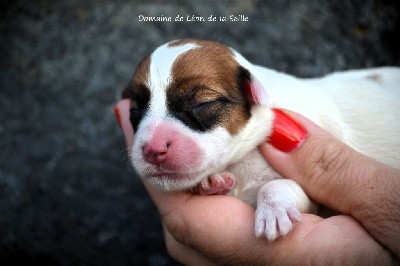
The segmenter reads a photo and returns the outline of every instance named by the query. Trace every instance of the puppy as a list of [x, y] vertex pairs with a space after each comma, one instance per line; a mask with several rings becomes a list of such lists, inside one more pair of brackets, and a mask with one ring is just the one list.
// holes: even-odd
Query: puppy
[[122, 92], [122, 98], [131, 99], [130, 119], [135, 133], [130, 156], [133, 165], [141, 178], [160, 189], [167, 191], [192, 190], [204, 194], [231, 194], [256, 207], [255, 234], [271, 241], [290, 232], [295, 222], [300, 220], [300, 212], [313, 212], [316, 208], [298, 184], [289, 179], [284, 179], [271, 168], [259, 153], [257, 146], [271, 135], [274, 116], [273, 108], [285, 108], [302, 114], [358, 151], [395, 167], [400, 167], [400, 121], [400, 68], [381, 68], [333, 73], [325, 77], [313, 79], [301, 79], [252, 64], [234, 50], [218, 43], [201, 40], [186, 39], [170, 42], [159, 47], [140, 62], [129, 84]]

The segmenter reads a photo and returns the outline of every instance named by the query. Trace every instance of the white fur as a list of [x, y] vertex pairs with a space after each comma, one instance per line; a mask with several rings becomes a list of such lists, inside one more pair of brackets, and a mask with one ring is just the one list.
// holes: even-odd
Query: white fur
[[150, 108], [151, 112], [150, 116], [163, 118], [166, 114], [166, 90], [172, 81], [171, 74], [173, 64], [178, 57], [184, 53], [188, 51], [197, 47], [197, 45], [193, 44], [187, 44], [180, 46], [169, 47], [167, 43], [166, 45], [161, 46], [154, 51], [151, 56], [150, 73], [147, 86], [150, 88], [151, 92]]
[[[176, 59], [189, 50], [200, 46], [193, 44], [186, 44], [182, 46], [170, 47], [163, 45], [152, 53], [148, 85], [151, 91], [150, 111], [139, 125], [132, 151], [132, 160], [136, 168], [144, 177], [157, 170], [156, 167], [145, 162], [141, 155], [141, 146], [152, 137], [154, 125], [159, 121], [168, 120], [183, 134], [195, 140], [202, 149], [203, 163], [188, 173], [186, 179], [151, 179], [154, 184], [166, 190], [174, 190], [192, 188], [210, 175], [227, 170], [239, 179], [230, 193], [257, 207], [255, 230], [256, 236], [264, 236], [271, 241], [290, 232], [295, 221], [300, 220], [299, 212], [310, 212], [314, 210], [314, 206], [302, 189], [293, 181], [281, 178], [265, 161], [257, 149], [257, 145], [263, 141], [271, 132], [273, 114], [271, 108], [275, 107], [289, 109], [304, 115], [358, 151], [400, 169], [400, 121], [400, 68], [379, 68], [367, 70], [340, 72], [316, 79], [301, 79], [250, 63], [236, 51], [232, 50], [238, 63], [250, 71], [251, 75], [258, 81], [267, 92], [260, 95], [262, 103], [252, 108], [252, 115], [244, 129], [234, 136], [230, 135], [226, 129], [219, 127], [205, 133], [194, 132], [178, 120], [169, 116], [166, 107], [166, 89], [171, 81], [171, 69]], [[219, 183], [224, 179], [217, 175]]]

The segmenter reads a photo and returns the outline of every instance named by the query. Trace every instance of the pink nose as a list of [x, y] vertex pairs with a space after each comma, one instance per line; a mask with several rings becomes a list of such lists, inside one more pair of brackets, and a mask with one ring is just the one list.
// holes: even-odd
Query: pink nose
[[167, 158], [167, 154], [169, 145], [168, 143], [148, 143], [144, 146], [143, 150], [143, 154], [146, 161], [151, 164], [158, 165], [159, 165], [165, 162]]

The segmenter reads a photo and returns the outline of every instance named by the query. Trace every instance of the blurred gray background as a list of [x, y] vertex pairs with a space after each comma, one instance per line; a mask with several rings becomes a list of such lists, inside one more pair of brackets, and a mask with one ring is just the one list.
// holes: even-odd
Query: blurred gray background
[[[157, 46], [169, 40], [188, 37], [204, 38], [219, 41], [233, 47], [253, 62], [302, 77], [320, 76], [331, 71], [387, 65], [400, 65], [399, 40], [399, 9], [395, 1], [352, 0], [334, 1], [301, 0], [247, 1], [167, 1], [77, 1], [0, 1], [0, 246], [0, 265], [37, 262], [43, 265], [176, 265], [165, 250], [159, 217], [140, 181], [128, 164], [122, 135], [114, 118], [112, 110], [120, 90], [127, 84], [139, 60]], [[249, 17], [247, 22], [139, 22], [139, 16], [170, 16], [174, 19], [177, 15], [222, 16], [243, 15]]]

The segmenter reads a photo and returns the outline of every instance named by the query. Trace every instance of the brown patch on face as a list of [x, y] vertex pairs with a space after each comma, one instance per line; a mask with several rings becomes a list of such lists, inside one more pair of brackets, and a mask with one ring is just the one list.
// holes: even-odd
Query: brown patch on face
[[133, 89], [137, 87], [139, 88], [143, 87], [147, 87], [149, 70], [150, 68], [150, 55], [147, 55], [138, 65], [128, 85], [122, 92], [121, 97], [124, 99], [130, 98], [131, 94], [133, 93], [132, 90]]
[[250, 106], [245, 94], [243, 88], [240, 72], [241, 67], [236, 61], [232, 52], [228, 47], [217, 43], [207, 41], [186, 39], [170, 43], [169, 46], [177, 46], [189, 43], [196, 43], [199, 47], [188, 51], [177, 58], [172, 69], [172, 73], [173, 81], [167, 91], [168, 107], [182, 120], [187, 120], [187, 123], [193, 122], [193, 127], [204, 131], [218, 125], [225, 127], [232, 134], [236, 134], [240, 129], [244, 127], [250, 116]]
[[148, 106], [150, 98], [150, 92], [147, 86], [148, 80], [148, 76], [150, 65], [150, 55], [148, 55], [140, 62], [133, 75], [129, 83], [124, 89], [121, 94], [122, 99], [130, 99], [130, 106], [131, 104], [130, 113], [130, 120], [135, 131]]

